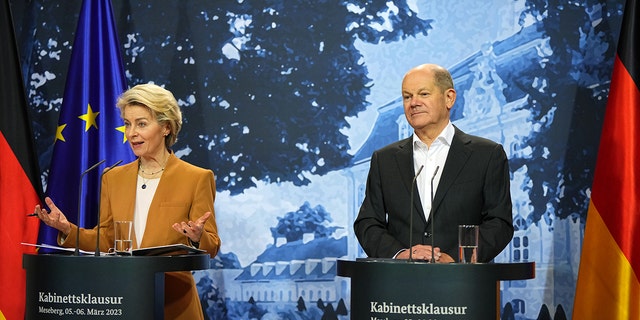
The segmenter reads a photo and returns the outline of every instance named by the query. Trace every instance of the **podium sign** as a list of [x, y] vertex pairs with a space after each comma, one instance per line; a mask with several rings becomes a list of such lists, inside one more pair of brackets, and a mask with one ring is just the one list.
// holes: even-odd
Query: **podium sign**
[[419, 320], [478, 319], [500, 319], [499, 280], [513, 280], [532, 279], [535, 275], [535, 262], [520, 263], [454, 264], [430, 264], [422, 262], [409, 262], [405, 260], [379, 259], [359, 259], [355, 261], [338, 260], [337, 275], [351, 278], [351, 319]]
[[208, 269], [210, 256], [206, 254], [173, 256], [156, 256], [146, 257], [124, 256], [100, 256], [37, 255], [25, 254], [23, 258], [23, 267], [26, 271], [26, 319], [71, 319], [162, 319], [164, 315], [164, 273], [171, 271], [184, 271]]

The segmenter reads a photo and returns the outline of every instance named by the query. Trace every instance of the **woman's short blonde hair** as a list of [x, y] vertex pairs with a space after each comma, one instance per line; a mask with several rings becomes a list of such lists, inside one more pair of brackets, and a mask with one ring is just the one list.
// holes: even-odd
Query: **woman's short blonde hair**
[[170, 129], [169, 133], [165, 138], [165, 144], [167, 148], [171, 147], [177, 141], [177, 137], [182, 125], [182, 114], [174, 95], [169, 91], [155, 84], [150, 83], [137, 85], [124, 92], [119, 98], [116, 105], [120, 111], [121, 117], [124, 117], [124, 109], [128, 106], [143, 106], [148, 108], [160, 125], [168, 124]]

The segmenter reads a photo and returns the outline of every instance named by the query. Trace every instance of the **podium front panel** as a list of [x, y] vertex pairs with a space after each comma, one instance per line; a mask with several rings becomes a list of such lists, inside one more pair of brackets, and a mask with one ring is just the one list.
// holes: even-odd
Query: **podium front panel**
[[534, 278], [534, 263], [520, 265], [488, 264], [432, 264], [385, 260], [366, 260], [362, 261], [338, 261], [338, 276], [351, 277], [351, 319], [400, 319], [404, 320], [491, 319], [499, 319], [499, 280], [525, 279]]
[[71, 319], [162, 319], [164, 311], [164, 272], [173, 271], [185, 271], [209, 268], [209, 255], [196, 255], [169, 257], [131, 257], [109, 256], [97, 257], [87, 256], [41, 255], [27, 255], [23, 255], [23, 266], [27, 272], [26, 295], [26, 319]]

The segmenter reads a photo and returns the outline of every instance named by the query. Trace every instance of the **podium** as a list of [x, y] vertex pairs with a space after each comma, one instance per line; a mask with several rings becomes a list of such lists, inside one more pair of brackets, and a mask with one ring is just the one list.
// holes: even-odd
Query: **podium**
[[433, 320], [460, 319], [500, 319], [500, 291], [499, 280], [520, 280], [535, 278], [535, 262], [514, 263], [453, 264], [431, 264], [423, 262], [410, 262], [405, 260], [383, 259], [358, 259], [354, 261], [337, 260], [337, 275], [351, 278], [351, 319], [387, 319], [420, 320], [429, 319]]
[[26, 271], [26, 319], [90, 319], [94, 318], [109, 319], [164, 319], [164, 272], [183, 271], [209, 269], [210, 258], [209, 254], [196, 254], [173, 256], [77, 256], [46, 254], [42, 255], [23, 254], [23, 267]]

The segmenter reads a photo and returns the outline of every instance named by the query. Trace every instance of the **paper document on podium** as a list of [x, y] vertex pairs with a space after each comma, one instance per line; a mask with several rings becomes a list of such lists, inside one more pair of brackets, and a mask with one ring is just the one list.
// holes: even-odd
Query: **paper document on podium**
[[[39, 248], [43, 248], [52, 250], [61, 251], [69, 254], [73, 254], [74, 253], [76, 249], [74, 248], [63, 247], [46, 244], [35, 244], [21, 242], [22, 245], [33, 246]], [[91, 252], [83, 250], [79, 250], [79, 253], [85, 255], [95, 255], [95, 252], [91, 251]], [[109, 254], [105, 252], [100, 252], [100, 256], [107, 255]]]
[[204, 253], [207, 251], [199, 249], [183, 244], [171, 244], [173, 245], [168, 245], [152, 247], [142, 248], [132, 250], [132, 255], [137, 256], [169, 256], [178, 255], [193, 254]]

